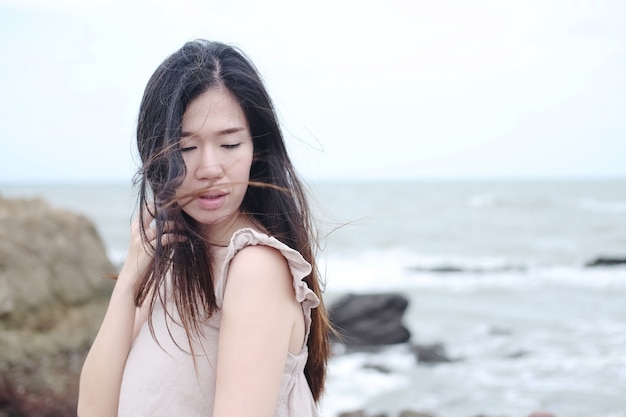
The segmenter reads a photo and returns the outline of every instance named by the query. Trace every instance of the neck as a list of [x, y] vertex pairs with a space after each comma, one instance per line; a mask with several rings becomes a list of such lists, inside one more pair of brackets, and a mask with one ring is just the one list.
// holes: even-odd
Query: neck
[[202, 225], [202, 232], [210, 245], [215, 246], [228, 246], [228, 245], [233, 234], [238, 230], [244, 228], [253, 228], [257, 229], [255, 223], [250, 215], [242, 212], [223, 222], [216, 224]]

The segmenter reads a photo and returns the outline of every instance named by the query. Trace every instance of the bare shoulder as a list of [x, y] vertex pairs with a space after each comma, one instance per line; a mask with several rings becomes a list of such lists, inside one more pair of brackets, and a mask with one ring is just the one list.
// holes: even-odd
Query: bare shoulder
[[233, 280], [248, 284], [254, 282], [265, 285], [291, 287], [291, 274], [287, 260], [278, 249], [264, 245], [251, 245], [242, 249], [235, 255], [231, 261], [228, 276], [228, 282]]
[[273, 270], [288, 269], [288, 262], [279, 250], [269, 246], [263, 245], [251, 245], [243, 248], [234, 256], [231, 262], [231, 268], [242, 268], [249, 267], [261, 272], [266, 269]]

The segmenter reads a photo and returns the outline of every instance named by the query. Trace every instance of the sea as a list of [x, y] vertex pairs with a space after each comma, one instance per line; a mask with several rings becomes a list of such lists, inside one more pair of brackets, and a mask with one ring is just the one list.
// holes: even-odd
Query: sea
[[[626, 417], [626, 265], [588, 266], [597, 258], [626, 258], [626, 179], [607, 180], [495, 180], [347, 182], [311, 182], [309, 187], [320, 238], [319, 266], [324, 280], [327, 306], [346, 294], [393, 293], [404, 295], [410, 302], [402, 320], [411, 333], [411, 344], [442, 344], [451, 362], [435, 364], [419, 363], [408, 344], [389, 346], [378, 351], [346, 353], [338, 348], [329, 363], [327, 388], [321, 404], [323, 417], [334, 417], [345, 411], [365, 410], [366, 415], [383, 414], [394, 417], [404, 410], [424, 412], [438, 417], [525, 416], [536, 410], [550, 411], [559, 417]], [[120, 265], [127, 249], [128, 231], [136, 200], [130, 182], [126, 184], [56, 184], [0, 185], [0, 197], [42, 197], [54, 206], [86, 214], [94, 221], [112, 261]]]

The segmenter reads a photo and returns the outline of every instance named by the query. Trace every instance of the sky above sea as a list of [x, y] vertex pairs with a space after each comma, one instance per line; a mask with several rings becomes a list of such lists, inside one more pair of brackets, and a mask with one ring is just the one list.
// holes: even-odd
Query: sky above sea
[[83, 181], [129, 181], [137, 167], [134, 140], [137, 109], [147, 80], [161, 61], [186, 41], [197, 38], [218, 40], [241, 47], [257, 65], [275, 102], [295, 164], [303, 175], [312, 180], [370, 179], [626, 177], [626, 77], [626, 24], [626, 3], [620, 0], [439, 1], [361, 0], [302, 2], [282, 0], [184, 1], [58, 0], [0, 0], [0, 92], [0, 182]]

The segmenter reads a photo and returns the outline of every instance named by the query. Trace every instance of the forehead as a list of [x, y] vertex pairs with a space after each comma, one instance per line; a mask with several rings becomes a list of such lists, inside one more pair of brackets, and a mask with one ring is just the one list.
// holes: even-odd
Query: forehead
[[183, 116], [182, 125], [182, 130], [187, 133], [196, 134], [208, 134], [222, 131], [226, 129], [239, 128], [248, 128], [247, 122], [244, 112], [236, 97], [227, 89], [220, 86], [208, 90], [190, 102]]

